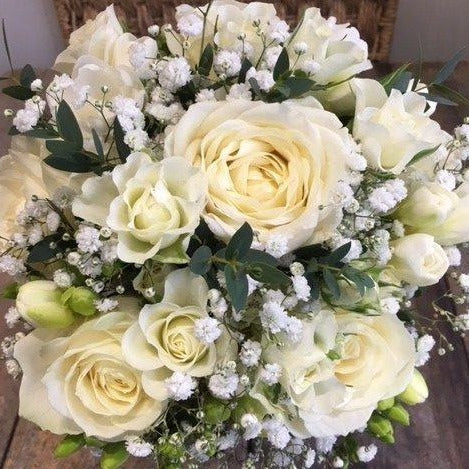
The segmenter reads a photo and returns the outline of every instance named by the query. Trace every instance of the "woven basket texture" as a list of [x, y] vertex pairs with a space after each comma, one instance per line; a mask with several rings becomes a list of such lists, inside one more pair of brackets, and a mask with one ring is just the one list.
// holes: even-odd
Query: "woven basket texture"
[[[369, 45], [370, 56], [372, 60], [387, 61], [389, 54], [398, 4], [398, 0], [285, 0], [281, 1], [273, 1], [277, 9], [279, 15], [291, 24], [295, 24], [306, 7], [315, 6], [321, 8], [323, 16], [336, 16], [339, 22], [349, 22], [358, 28], [362, 37], [366, 40]], [[54, 0], [59, 21], [65, 38], [69, 37], [70, 33], [114, 2], [119, 17], [127, 26], [130, 31], [137, 35], [147, 35], [147, 26], [155, 24], [173, 23], [175, 7], [182, 3], [197, 5], [205, 5], [208, 0], [58, 0]]]

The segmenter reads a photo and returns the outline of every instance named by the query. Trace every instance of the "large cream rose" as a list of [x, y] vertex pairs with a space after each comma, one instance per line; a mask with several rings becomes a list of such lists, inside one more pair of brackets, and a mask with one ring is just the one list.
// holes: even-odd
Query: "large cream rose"
[[321, 84], [342, 81], [372, 67], [371, 63], [368, 59], [368, 44], [360, 38], [358, 30], [346, 24], [337, 24], [334, 17], [326, 19], [322, 16], [319, 8], [307, 8], [300, 24], [290, 40], [288, 46], [289, 54], [291, 58], [295, 57], [294, 49], [296, 43], [304, 43], [308, 46], [306, 52], [300, 56], [295, 66], [301, 69], [309, 61], [314, 61], [318, 70], [314, 74], [314, 80]]
[[393, 254], [388, 266], [390, 274], [400, 280], [419, 287], [428, 286], [435, 284], [440, 280], [449, 268], [449, 262], [446, 254], [442, 247], [434, 241], [433, 236], [421, 233], [417, 233], [400, 238], [391, 242], [390, 244]]
[[[395, 396], [404, 390], [412, 378], [415, 352], [412, 338], [398, 318], [394, 315], [368, 316], [361, 314], [342, 311], [335, 315], [331, 312], [323, 311], [312, 320], [305, 321], [302, 341], [296, 344], [268, 348], [264, 354], [266, 361], [278, 363], [282, 366], [281, 386], [297, 409], [274, 406], [263, 396], [258, 383], [252, 396], [260, 399], [268, 411], [281, 418], [294, 434], [304, 438], [309, 436], [320, 437], [346, 434], [364, 426], [380, 400]], [[334, 348], [341, 357], [333, 362], [327, 356], [327, 352]]]
[[[204, 45], [213, 42], [220, 48], [228, 50], [244, 51], [253, 63], [257, 62], [263, 50], [262, 38], [257, 33], [257, 29], [252, 23], [258, 20], [260, 29], [266, 31], [269, 23], [279, 22], [274, 5], [261, 2], [242, 3], [234, 0], [214, 0], [207, 16]], [[166, 33], [167, 45], [172, 54], [186, 57], [192, 65], [197, 64], [200, 57], [201, 49], [202, 33], [188, 38], [192, 46], [183, 53], [182, 46], [185, 38], [172, 30]], [[202, 20], [203, 16], [200, 10], [206, 11], [207, 5], [199, 7], [183, 4], [176, 7], [176, 21], [180, 22], [194, 15]], [[244, 46], [239, 37], [243, 35], [245, 35]], [[215, 35], [215, 24], [218, 29]]]
[[439, 124], [430, 118], [431, 110], [427, 109], [427, 103], [426, 98], [412, 91], [403, 94], [394, 88], [388, 98], [383, 86], [378, 82], [370, 79], [352, 80], [351, 84], [356, 96], [356, 107], [353, 131], [354, 137], [361, 142], [363, 153], [372, 167], [397, 174], [401, 173], [414, 156], [421, 151], [430, 149], [440, 145], [439, 151], [445, 151], [444, 146], [452, 137], [441, 129]]
[[137, 39], [132, 33], [125, 33], [117, 18], [113, 4], [104, 11], [98, 14], [94, 20], [87, 21], [86, 24], [71, 33], [68, 48], [59, 54], [54, 65], [54, 69], [64, 73], [71, 74], [76, 62], [83, 56], [91, 56], [102, 61], [108, 65], [113, 67], [124, 66], [131, 66], [130, 59], [131, 47], [137, 44], [143, 45], [146, 49], [146, 57], [150, 58], [156, 58], [158, 49], [156, 41], [148, 37], [144, 37]]
[[207, 316], [208, 287], [203, 277], [194, 275], [187, 268], [176, 270], [168, 275], [165, 284], [164, 298], [157, 304], [144, 306], [139, 315], [139, 319], [125, 333], [122, 344], [124, 357], [132, 366], [142, 371], [143, 385], [146, 392], [157, 399], [166, 398], [166, 391], [163, 381], [174, 372], [183, 372], [195, 377], [203, 377], [212, 374], [216, 364], [226, 360], [234, 359], [236, 355], [236, 344], [222, 325], [222, 334], [214, 343], [207, 345], [199, 341], [194, 334], [194, 322]]
[[469, 241], [469, 195], [467, 191], [467, 184], [464, 184], [454, 191], [449, 191], [438, 184], [425, 182], [418, 186], [400, 205], [394, 216], [406, 226], [406, 231], [411, 233], [422, 232], [434, 236], [436, 242], [442, 245], [451, 245]]
[[83, 185], [81, 195], [76, 198], [73, 204], [73, 213], [77, 216], [101, 226], [107, 225], [118, 234], [117, 255], [123, 262], [129, 262], [143, 264], [145, 260], [156, 257], [161, 261], [182, 263], [187, 262], [186, 251], [190, 236], [198, 226], [206, 195], [206, 181], [204, 175], [182, 158], [178, 157], [167, 158], [161, 162], [154, 162], [146, 153], [132, 153], [124, 164], [116, 166], [112, 173], [88, 179]]
[[120, 441], [127, 435], [143, 432], [160, 417], [165, 407], [164, 401], [151, 398], [143, 389], [141, 372], [133, 368], [124, 361], [121, 350], [122, 333], [135, 321], [138, 308], [136, 304], [124, 306], [121, 301], [121, 311], [109, 313], [94, 320], [86, 322], [68, 337], [55, 337], [42, 329], [37, 329], [19, 341], [15, 347], [15, 357], [21, 365], [23, 376], [20, 391], [19, 415], [56, 434], [75, 434], [82, 433], [107, 441]]
[[36, 195], [42, 198], [52, 196], [57, 188], [71, 185], [71, 174], [53, 169], [41, 161], [48, 154], [40, 141], [15, 135], [12, 139], [10, 153], [0, 159], [0, 252], [6, 248], [6, 240], [19, 230], [16, 221], [16, 217], [23, 208], [26, 202], [30, 200], [32, 195]]
[[331, 200], [339, 180], [346, 178], [346, 161], [349, 135], [336, 116], [323, 110], [313, 98], [307, 100], [277, 104], [241, 101], [200, 103], [191, 106], [166, 139], [165, 150], [168, 155], [175, 154], [186, 157], [191, 163], [202, 168], [208, 177], [208, 203], [205, 209], [204, 217], [210, 228], [217, 236], [227, 241], [244, 222], [248, 222], [258, 234], [261, 242], [266, 242], [273, 234], [287, 237], [289, 249], [293, 249], [307, 242], [319, 242], [329, 237], [340, 221], [341, 211]]

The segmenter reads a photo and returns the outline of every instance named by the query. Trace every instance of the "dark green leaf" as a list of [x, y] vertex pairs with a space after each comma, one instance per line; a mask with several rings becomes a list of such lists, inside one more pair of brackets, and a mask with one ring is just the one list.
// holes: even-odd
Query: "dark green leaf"
[[83, 434], [76, 435], [67, 435], [56, 447], [54, 451], [54, 456], [57, 458], [63, 458], [67, 457], [76, 452], [85, 446], [85, 438]]
[[20, 76], [20, 82], [22, 86], [29, 89], [31, 87], [31, 83], [36, 79], [36, 75], [34, 70], [30, 64], [26, 64], [21, 71]]
[[274, 385], [270, 386], [264, 386], [264, 392], [267, 397], [274, 405], [277, 404], [280, 396], [281, 391], [281, 387], [280, 383], [275, 383]]
[[447, 62], [444, 65], [437, 73], [433, 79], [431, 84], [440, 84], [447, 80], [452, 74], [463, 57], [468, 46], [466, 46], [461, 49]]
[[246, 79], [246, 75], [248, 70], [253, 66], [249, 59], [245, 58], [242, 63], [241, 69], [239, 73], [238, 82], [239, 83], [244, 83]]
[[273, 73], [273, 77], [275, 81], [277, 81], [281, 75], [282, 75], [288, 71], [290, 67], [290, 63], [287, 49], [283, 48], [280, 54], [274, 67]]
[[430, 88], [431, 93], [436, 94], [445, 98], [455, 103], [460, 105], [469, 106], [469, 99], [462, 94], [457, 91], [451, 89], [444, 85], [440, 84], [433, 84]]
[[13, 74], [13, 68], [11, 56], [9, 47], [6, 33], [5, 20], [6, 19], [2, 18], [2, 29], [3, 41], [10, 69]]
[[114, 138], [117, 150], [120, 160], [124, 163], [131, 152], [130, 148], [124, 141], [124, 132], [120, 123], [117, 117], [116, 117], [113, 124], [114, 132]]
[[330, 293], [334, 299], [338, 299], [340, 296], [340, 289], [337, 281], [335, 277], [331, 272], [330, 270], [326, 269], [323, 271], [323, 275], [324, 281]]
[[314, 82], [311, 79], [307, 78], [291, 76], [285, 80], [285, 84], [290, 90], [290, 98], [297, 98], [301, 96], [307, 92], [310, 91], [312, 86]]
[[236, 311], [241, 311], [245, 307], [247, 299], [248, 293], [248, 281], [247, 276], [245, 272], [241, 270], [235, 271], [231, 265], [226, 265], [224, 270], [226, 282], [227, 290], [231, 300], [232, 305]]
[[198, 248], [194, 253], [191, 258], [189, 263], [189, 267], [192, 272], [199, 275], [204, 275], [210, 270], [211, 264], [211, 260], [212, 252], [208, 246], [203, 245]]
[[72, 110], [66, 101], [62, 100], [59, 105], [56, 116], [57, 129], [62, 138], [66, 141], [75, 143], [78, 149], [81, 149], [83, 146], [83, 137], [77, 120]]
[[263, 94], [256, 79], [252, 77], [249, 80], [249, 84], [251, 88], [251, 89], [255, 95], [256, 96], [260, 99], [262, 99], [263, 95]]
[[431, 101], [435, 102], [439, 104], [450, 106], [457, 106], [457, 103], [454, 102], [448, 99], [432, 94], [420, 92], [418, 94], [426, 98], [428, 100], [426, 101]]
[[18, 283], [14, 282], [7, 285], [3, 288], [1, 295], [2, 298], [7, 299], [13, 300], [16, 299], [18, 293], [19, 287]]
[[235, 233], [227, 245], [225, 255], [226, 259], [230, 260], [235, 258], [238, 259], [242, 259], [248, 252], [251, 246], [253, 239], [253, 233], [252, 229], [246, 221]]
[[57, 253], [61, 251], [61, 249], [66, 245], [61, 240], [61, 235], [56, 233], [48, 236], [43, 239], [33, 246], [30, 251], [27, 261], [29, 263], [44, 262], [54, 258]]
[[203, 76], [208, 76], [210, 73], [213, 63], [214, 54], [213, 53], [213, 48], [211, 44], [209, 42], [205, 48], [200, 58], [198, 69], [198, 73]]
[[22, 86], [18, 86], [16, 85], [14, 86], [10, 86], [2, 89], [2, 92], [6, 95], [15, 99], [19, 100], [24, 101], [33, 97], [34, 93], [29, 89]]
[[100, 461], [100, 465], [101, 469], [116, 469], [122, 466], [126, 461], [129, 457], [129, 453], [126, 451], [124, 442], [108, 443], [103, 449]]
[[59, 154], [52, 154], [45, 158], [44, 162], [53, 168], [68, 172], [85, 173], [93, 171], [94, 166], [92, 161], [86, 156], [78, 152], [73, 153]]
[[318, 244], [313, 245], [309, 245], [298, 249], [293, 252], [296, 258], [304, 260], [308, 260], [315, 257], [322, 257], [328, 254], [328, 251], [326, 250]]
[[95, 129], [92, 129], [92, 134], [95, 147], [96, 151], [98, 155], [103, 162], [104, 159], [104, 152], [102, 144], [100, 139]]
[[321, 262], [330, 265], [335, 265], [343, 259], [349, 252], [351, 248], [351, 242], [347, 242], [339, 247], [323, 258], [322, 257]]
[[313, 301], [319, 299], [320, 291], [320, 283], [318, 274], [315, 272], [306, 272], [305, 274], [305, 278], [306, 278], [311, 289], [310, 294], [310, 300]]
[[407, 63], [402, 65], [397, 69], [389, 74], [385, 76], [380, 79], [380, 82], [385, 89], [386, 93], [389, 94], [391, 90], [391, 89], [395, 88], [395, 84], [406, 70], [407, 70], [411, 64]]
[[231, 411], [227, 403], [223, 402], [208, 394], [204, 399], [203, 409], [205, 414], [204, 420], [210, 424], [214, 425], [225, 421], [231, 416]]
[[61, 154], [74, 153], [80, 150], [80, 148], [77, 148], [77, 143], [60, 140], [46, 140], [46, 148], [52, 153], [57, 154]]
[[423, 158], [432, 154], [441, 146], [439, 145], [436, 146], [432, 148], [423, 150], [419, 152], [415, 155], [413, 157], [406, 166], [408, 167], [416, 163]]
[[55, 131], [51, 129], [36, 128], [29, 131], [23, 133], [22, 135], [34, 138], [45, 139], [53, 139], [58, 137], [59, 135]]
[[264, 263], [273, 266], [277, 265], [278, 263], [277, 259], [266, 252], [253, 249], [249, 249], [245, 256], [244, 255], [243, 261], [249, 263]]
[[285, 274], [281, 271], [275, 267], [271, 265], [258, 262], [254, 262], [249, 264], [249, 272], [250, 276], [256, 280], [269, 285], [273, 287], [279, 287], [287, 284], [290, 282], [290, 278]]

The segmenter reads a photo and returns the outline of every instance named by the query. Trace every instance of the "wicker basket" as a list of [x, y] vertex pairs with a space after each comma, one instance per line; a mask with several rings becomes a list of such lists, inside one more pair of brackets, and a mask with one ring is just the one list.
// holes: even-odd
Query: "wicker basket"
[[[273, 2], [276, 6], [279, 15], [291, 23], [295, 22], [307, 6], [317, 6], [321, 8], [324, 15], [337, 17], [339, 22], [349, 22], [358, 28], [362, 37], [369, 43], [370, 59], [384, 61], [388, 59], [399, 0], [279, 0]], [[119, 16], [131, 31], [136, 34], [145, 35], [148, 26], [154, 24], [172, 23], [175, 8], [178, 4], [185, 3], [196, 5], [205, 5], [208, 0], [76, 0], [54, 0], [58, 17], [65, 39], [69, 36], [72, 31], [82, 25], [86, 20], [94, 18], [96, 14], [110, 4], [114, 2]]]

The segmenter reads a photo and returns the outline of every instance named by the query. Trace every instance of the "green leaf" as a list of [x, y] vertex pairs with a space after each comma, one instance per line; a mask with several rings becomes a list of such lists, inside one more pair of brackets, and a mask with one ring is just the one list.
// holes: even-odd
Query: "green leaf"
[[116, 148], [120, 159], [124, 164], [131, 151], [130, 147], [124, 142], [124, 132], [120, 123], [117, 117], [116, 117], [113, 124], [114, 132], [114, 137]]
[[463, 59], [465, 53], [468, 46], [462, 48], [447, 62], [444, 65], [437, 73], [433, 79], [431, 84], [441, 84], [449, 78], [452, 74], [461, 60]]
[[261, 263], [268, 264], [275, 267], [278, 263], [277, 259], [271, 255], [265, 252], [254, 249], [249, 249], [245, 256], [243, 257], [243, 261], [249, 263]]
[[124, 442], [117, 442], [115, 443], [109, 443], [103, 448], [103, 452], [100, 461], [100, 465], [101, 469], [116, 469], [124, 464], [129, 457], [129, 455], [126, 450]]
[[10, 69], [13, 74], [13, 68], [11, 56], [6, 33], [5, 19], [3, 17], [2, 19], [2, 29], [3, 41]]
[[208, 423], [214, 425], [226, 421], [231, 416], [231, 411], [229, 407], [226, 403], [219, 400], [210, 395], [207, 395], [204, 400], [203, 408], [205, 415], [204, 419]]
[[6, 285], [3, 289], [1, 295], [2, 298], [5, 299], [15, 300], [17, 296], [19, 290], [19, 286], [17, 282], [16, 282]]
[[51, 153], [62, 154], [70, 153], [74, 153], [80, 150], [80, 148], [77, 148], [77, 143], [60, 140], [46, 140], [46, 147]]
[[287, 49], [283, 48], [280, 54], [274, 67], [273, 73], [273, 77], [276, 82], [280, 77], [282, 75], [288, 71], [290, 67], [290, 63]]
[[81, 153], [75, 152], [76, 153], [54, 154], [56, 153], [50, 155], [44, 159], [44, 162], [53, 168], [68, 172], [85, 173], [92, 171], [94, 166], [92, 161], [88, 157]]
[[351, 242], [347, 242], [339, 247], [323, 258], [321, 259], [322, 263], [324, 263], [332, 266], [333, 265], [337, 265], [349, 252], [351, 248]]
[[333, 298], [337, 300], [340, 296], [340, 289], [337, 281], [335, 277], [331, 272], [330, 270], [326, 269], [323, 271], [323, 275], [324, 281], [329, 291]]
[[226, 247], [225, 256], [227, 260], [236, 259], [242, 259], [248, 252], [251, 246], [253, 239], [253, 233], [252, 229], [249, 224], [246, 222], [236, 231]]
[[235, 271], [231, 265], [226, 265], [224, 270], [226, 282], [227, 290], [231, 300], [233, 306], [236, 311], [241, 311], [245, 307], [247, 299], [248, 293], [248, 281], [247, 276], [245, 272], [241, 270]]
[[392, 88], [393, 90], [395, 84], [406, 70], [409, 68], [410, 64], [411, 63], [407, 63], [402, 65], [397, 69], [389, 74], [383, 77], [379, 80], [381, 84], [385, 89], [386, 93], [389, 94], [391, 90]]
[[96, 129], [92, 129], [92, 134], [95, 147], [97, 153], [101, 160], [104, 161], [104, 152], [102, 144], [100, 139], [99, 136], [95, 130]]
[[26, 64], [21, 71], [20, 76], [20, 82], [22, 86], [26, 88], [30, 88], [32, 82], [36, 79], [36, 75], [34, 70], [30, 64]]
[[296, 249], [293, 253], [297, 259], [308, 260], [317, 257], [323, 257], [327, 255], [328, 251], [318, 244], [313, 244], [315, 245], [310, 245], [306, 246]]
[[85, 438], [83, 434], [79, 434], [77, 435], [68, 435], [55, 447], [54, 454], [55, 458], [63, 458], [67, 457], [76, 452], [85, 446]]
[[66, 101], [62, 100], [59, 105], [56, 115], [57, 129], [62, 138], [66, 141], [75, 143], [78, 149], [83, 149], [83, 137], [77, 120], [72, 110]]
[[199, 275], [204, 275], [210, 270], [211, 264], [211, 260], [212, 252], [208, 246], [203, 245], [198, 248], [194, 253], [191, 258], [189, 263], [189, 267], [192, 272]]
[[264, 283], [268, 284], [273, 287], [278, 287], [286, 285], [290, 282], [290, 278], [285, 274], [281, 271], [275, 267], [271, 265], [259, 262], [256, 262], [249, 264], [249, 275], [256, 280]]
[[305, 278], [306, 278], [311, 289], [310, 294], [310, 300], [313, 301], [319, 299], [320, 293], [320, 284], [319, 277], [317, 273], [318, 272], [306, 272], [305, 274]]
[[52, 129], [35, 128], [26, 132], [22, 133], [22, 135], [34, 138], [45, 139], [53, 139], [59, 137], [59, 134]]
[[274, 405], [277, 404], [280, 396], [281, 391], [281, 387], [280, 383], [275, 383], [274, 385], [270, 386], [264, 386], [263, 391], [264, 389], [264, 393], [266, 396]]
[[310, 91], [312, 86], [314, 82], [308, 78], [291, 76], [285, 80], [285, 84], [290, 90], [290, 98], [297, 98], [301, 96], [307, 92]]
[[407, 163], [406, 167], [408, 167], [416, 163], [420, 160], [436, 152], [440, 145], [438, 145], [432, 148], [423, 150], [414, 155], [411, 160]]
[[420, 92], [418, 94], [421, 96], [425, 97], [428, 101], [432, 101], [443, 105], [452, 106], [456, 106], [458, 105], [454, 102], [443, 97], [432, 94]]
[[[27, 260], [28, 263], [44, 262], [49, 260], [53, 258], [65, 245], [63, 241], [61, 241], [61, 235], [57, 233], [47, 236], [32, 247], [29, 253]], [[55, 247], [51, 247], [51, 243], [55, 243]]]
[[198, 69], [198, 73], [203, 76], [209, 76], [213, 63], [214, 54], [212, 45], [209, 42], [205, 48], [200, 58]]
[[455, 103], [460, 105], [469, 106], [469, 99], [462, 94], [457, 91], [453, 90], [446, 86], [441, 84], [434, 84], [430, 86], [430, 90], [432, 93], [447, 99]]
[[33, 97], [34, 96], [34, 92], [33, 92], [29, 89], [22, 86], [14, 85], [16, 86], [10, 86], [2, 89], [2, 92], [6, 95], [15, 99], [19, 100], [24, 101]]
[[263, 96], [263, 94], [256, 79], [253, 77], [252, 76], [249, 80], [249, 84], [253, 92], [258, 98], [262, 100]]
[[249, 59], [245, 58], [242, 63], [241, 69], [238, 76], [238, 83], [244, 83], [246, 79], [246, 76], [247, 72], [253, 65]]

